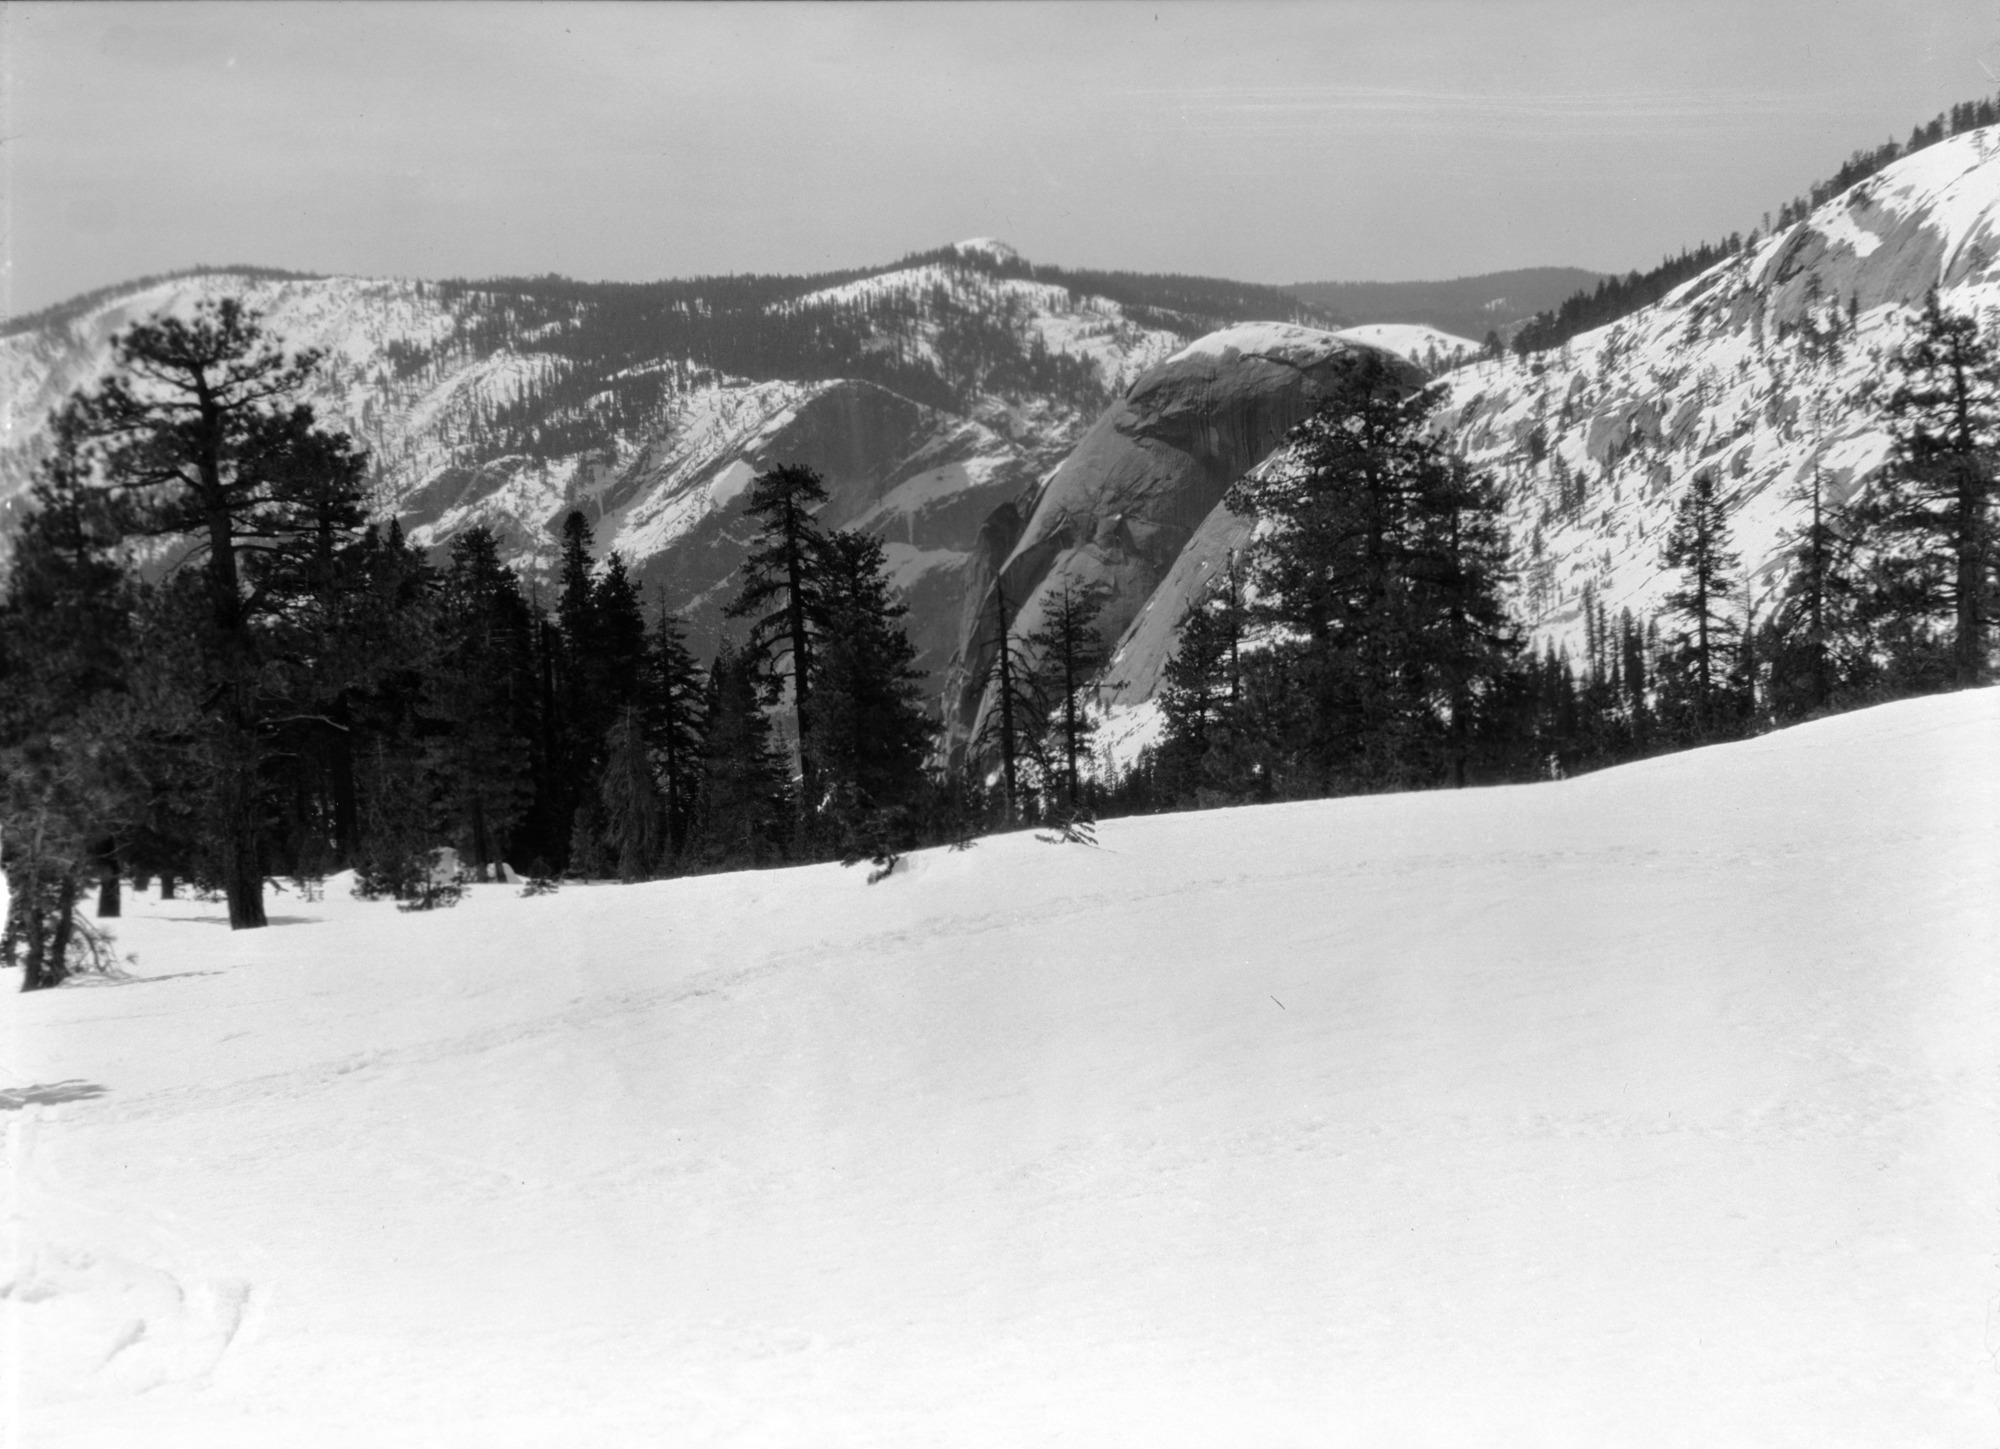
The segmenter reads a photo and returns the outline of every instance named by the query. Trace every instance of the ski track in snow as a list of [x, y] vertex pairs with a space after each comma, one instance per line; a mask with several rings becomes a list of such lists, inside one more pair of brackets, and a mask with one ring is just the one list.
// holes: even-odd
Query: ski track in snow
[[836, 865], [522, 897], [477, 885], [458, 909], [414, 916], [344, 896], [274, 898], [272, 929], [230, 934], [214, 904], [137, 899], [118, 932], [135, 974], [96, 988], [4, 997], [9, 1252], [0, 1291], [21, 1445], [1119, 1445], [1990, 1446], [2000, 1434], [1993, 1227], [2000, 1204], [2000, 981], [1996, 981], [2000, 690], [1897, 705], [1554, 785], [1369, 798], [1104, 822], [1096, 850], [1011, 835], [915, 856], [880, 886]]

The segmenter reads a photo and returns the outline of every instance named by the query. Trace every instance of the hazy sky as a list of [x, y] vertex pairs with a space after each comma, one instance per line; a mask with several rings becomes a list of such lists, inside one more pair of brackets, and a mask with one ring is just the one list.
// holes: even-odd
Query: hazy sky
[[1321, 4], [1143, 5], [28, 4], [6, 3], [0, 26], [6, 308], [19, 314], [94, 286], [201, 262], [435, 277], [552, 272], [611, 279], [860, 266], [976, 234], [1004, 237], [1034, 260], [1271, 281], [1444, 277], [1526, 265], [1648, 266], [1664, 251], [1749, 226], [1844, 159], [1960, 101], [2000, 90], [2000, 3], [1956, 0], [1335, 0]]

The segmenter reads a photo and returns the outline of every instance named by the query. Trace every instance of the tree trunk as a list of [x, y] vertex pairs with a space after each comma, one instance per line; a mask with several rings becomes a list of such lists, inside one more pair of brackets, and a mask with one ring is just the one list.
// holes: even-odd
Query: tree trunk
[[263, 877], [259, 809], [254, 772], [239, 764], [231, 766], [221, 786], [226, 794], [223, 828], [223, 880], [232, 930], [259, 928], [268, 924], [262, 897]]
[[[337, 857], [342, 866], [352, 866], [360, 854], [359, 810], [354, 774], [352, 740], [348, 729], [331, 731], [329, 750], [329, 766]], [[336, 706], [336, 717], [346, 724], [349, 715], [344, 699]]]
[[25, 894], [26, 904], [20, 923], [27, 944], [22, 990], [29, 991], [49, 988], [59, 985], [67, 975], [66, 955], [72, 928], [72, 917], [77, 888], [74, 875], [66, 873], [55, 894], [55, 910], [47, 911], [43, 897], [44, 886], [39, 871], [30, 872]]
[[23, 937], [22, 922], [26, 904], [26, 897], [17, 876], [10, 872], [8, 876], [9, 898], [4, 923], [0, 925], [0, 967], [12, 967], [17, 964]]
[[67, 954], [74, 928], [76, 903], [79, 892], [79, 884], [74, 874], [65, 872], [58, 890], [55, 918], [50, 936], [49, 957], [44, 967], [46, 985], [57, 985], [69, 975]]
[[1982, 523], [1984, 482], [1978, 461], [1968, 458], [1961, 463], [1956, 513], [1956, 605], [1955, 670], [1959, 687], [1974, 687], [1981, 683], [1984, 663], [1984, 633], [1982, 612], [1985, 554]]
[[160, 897], [162, 901], [175, 899], [177, 895], [177, 877], [171, 873], [163, 873], [160, 877]]
[[489, 862], [492, 851], [488, 833], [483, 801], [475, 795], [471, 807], [472, 845], [475, 881], [484, 883], [490, 881]]
[[120, 918], [122, 913], [122, 901], [121, 880], [114, 860], [104, 870], [99, 879], [99, 890], [96, 914], [99, 919]]

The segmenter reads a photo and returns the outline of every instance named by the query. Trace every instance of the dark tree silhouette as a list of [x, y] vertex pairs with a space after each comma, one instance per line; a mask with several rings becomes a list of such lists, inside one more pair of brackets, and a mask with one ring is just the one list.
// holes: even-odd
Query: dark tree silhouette
[[262, 782], [276, 732], [314, 702], [296, 700], [267, 667], [289, 652], [282, 643], [291, 609], [330, 542], [350, 543], [359, 529], [363, 459], [345, 436], [320, 430], [310, 409], [294, 402], [318, 358], [310, 353], [288, 358], [266, 339], [258, 319], [233, 299], [200, 303], [191, 321], [168, 317], [134, 325], [114, 340], [112, 374], [70, 404], [75, 428], [88, 439], [107, 485], [133, 499], [137, 531], [183, 542], [185, 562], [200, 568], [205, 581], [203, 747], [212, 802], [213, 835], [233, 928], [262, 926], [267, 839]]

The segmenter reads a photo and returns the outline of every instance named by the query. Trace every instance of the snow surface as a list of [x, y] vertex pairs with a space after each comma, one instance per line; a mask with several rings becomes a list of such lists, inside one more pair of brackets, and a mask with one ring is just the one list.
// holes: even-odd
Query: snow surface
[[0, 1268], [15, 1443], [61, 1446], [1202, 1446], [1978, 1446], [2000, 1439], [1995, 1222], [2000, 1203], [1999, 690], [1915, 701], [1554, 785], [1369, 798], [1104, 823], [1098, 850], [1013, 835], [913, 857], [879, 886], [836, 866], [520, 896], [479, 886], [458, 909], [414, 916], [342, 895], [273, 900], [271, 930], [231, 935], [215, 903], [141, 901], [119, 930], [139, 964], [119, 983], [1, 998], [10, 1262]]
[[1021, 254], [1008, 243], [993, 237], [974, 237], [953, 244], [953, 251], [962, 256], [984, 256], [1001, 263], [1021, 261]]
[[[1589, 603], [1601, 604], [1612, 621], [1626, 608], [1641, 622], [1659, 611], [1675, 580], [1662, 558], [1673, 510], [1697, 473], [1714, 472], [1730, 512], [1731, 540], [1748, 576], [1743, 602], [1763, 616], [1784, 584], [1791, 538], [1808, 514], [1802, 491], [1820, 467], [1829, 498], [1840, 503], [1868, 486], [1891, 448], [1883, 413], [1892, 358], [1915, 327], [1925, 289], [1936, 283], [1948, 310], [1987, 317], [1999, 306], [2000, 128], [1985, 128], [1926, 147], [1830, 199], [1804, 219], [1674, 289], [1663, 301], [1533, 357], [1477, 362], [1454, 371], [1441, 421], [1453, 444], [1506, 485], [1509, 526], [1521, 564], [1515, 604], [1541, 645], [1560, 645], [1581, 659]], [[1568, 512], [1559, 507], [1563, 475], [1587, 481], [1586, 506]], [[1841, 344], [1830, 350], [1809, 345], [1802, 319], [1825, 331], [1838, 320]]]
[[1334, 335], [1392, 352], [1420, 365], [1427, 365], [1434, 355], [1445, 366], [1454, 365], [1455, 360], [1476, 358], [1481, 351], [1480, 343], [1422, 324], [1373, 323], [1341, 329]]
[[1240, 355], [1261, 355], [1299, 363], [1318, 361], [1329, 354], [1329, 340], [1340, 335], [1294, 324], [1275, 322], [1254, 322], [1235, 325], [1204, 335], [1174, 353], [1167, 361], [1177, 362], [1200, 356], [1225, 358], [1232, 353]]

